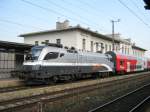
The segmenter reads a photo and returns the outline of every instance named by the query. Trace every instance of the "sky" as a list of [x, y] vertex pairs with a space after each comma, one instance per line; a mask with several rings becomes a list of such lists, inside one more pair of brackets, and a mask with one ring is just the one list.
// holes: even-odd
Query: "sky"
[[0, 0], [0, 40], [6, 41], [19, 42], [23, 42], [23, 38], [17, 36], [24, 33], [39, 31], [55, 29], [55, 25], [57, 21], [69, 20], [71, 26], [75, 26], [79, 23], [81, 27], [89, 28], [94, 31], [97, 31], [102, 34], [111, 34], [112, 30], [112, 25], [111, 20], [116, 20], [120, 19], [120, 22], [115, 22], [115, 33], [120, 33], [123, 38], [131, 38], [132, 42], [135, 42], [137, 46], [150, 50], [150, 10], [144, 10], [144, 4], [143, 0]]

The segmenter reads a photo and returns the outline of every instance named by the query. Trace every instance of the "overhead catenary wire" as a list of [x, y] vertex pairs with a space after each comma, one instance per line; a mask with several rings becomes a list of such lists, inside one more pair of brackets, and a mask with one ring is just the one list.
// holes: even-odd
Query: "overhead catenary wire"
[[140, 21], [148, 28], [150, 28], [150, 26], [139, 16], [130, 8], [122, 1], [120, 0], [117, 1], [126, 8], [127, 8], [129, 12], [133, 15]]
[[[136, 2], [133, 1], [135, 0], [130, 0], [133, 5], [135, 6], [138, 11], [138, 13], [139, 13], [145, 18], [147, 18], [145, 19], [149, 21], [150, 19], [150, 18], [149, 18], [146, 16], [145, 15], [141, 10], [139, 6], [138, 6]], [[144, 10], [145, 10], [145, 9], [144, 8]]]
[[[77, 17], [84, 18], [83, 16], [79, 15], [74, 11], [70, 9], [68, 11], [68, 9], [64, 7], [59, 4], [59, 5], [54, 2], [50, 0], [47, 0], [48, 3], [55, 5], [55, 6], [64, 10], [72, 14], [77, 15], [79, 16]], [[84, 19], [85, 20], [87, 21], [85, 22], [90, 22], [88, 20]]]
[[[52, 9], [45, 7], [42, 6], [38, 4], [36, 4], [32, 2], [26, 0], [22, 0], [23, 2], [31, 5], [35, 7], [37, 7], [44, 10], [52, 13], [56, 15], [62, 16], [75, 21], [78, 21], [83, 24], [89, 26], [89, 24], [85, 22], [75, 18], [65, 15], [62, 13]], [[102, 30], [101, 28], [100, 30]]]
[[[84, 21], [85, 19], [89, 26], [91, 26], [95, 27], [99, 29], [98, 26], [95, 26], [98, 24], [93, 21], [90, 22], [95, 24], [96, 25], [90, 24], [87, 22], [91, 21], [87, 18], [85, 18], [85, 17], [80, 15], [74, 11], [70, 9], [68, 11], [68, 9], [64, 7], [59, 4], [59, 5], [52, 1], [48, 0], [46, 1], [49, 3], [55, 5], [55, 6], [64, 10], [70, 13], [75, 15], [76, 17], [77, 15], [78, 20], [80, 17], [80, 19], [84, 18]], [[100, 27], [100, 29], [101, 29], [101, 28]]]
[[[95, 7], [87, 2], [82, 0], [78, 0], [78, 2], [82, 3], [82, 4], [87, 6], [92, 10], [93, 10], [95, 14], [101, 16], [100, 14], [104, 14], [108, 19], [109, 20], [113, 20], [111, 19], [116, 18], [114, 17], [109, 14], [105, 14], [104, 11], [99, 9], [100, 8]], [[92, 2], [93, 2], [93, 1], [92, 0]]]
[[83, 0], [79, 0], [77, 1], [87, 6], [91, 9], [94, 10], [95, 13], [99, 15], [101, 13], [108, 17], [109, 20], [113, 19], [111, 18], [116, 18], [114, 17], [113, 17], [104, 13], [104, 11], [99, 9], [96, 7], [95, 7], [87, 2]]
[[[26, 33], [26, 29], [25, 31], [24, 27], [32, 29], [35, 29], [38, 30], [36, 29], [40, 30], [44, 30], [45, 29], [44, 26], [39, 26], [38, 24], [38, 27], [36, 26], [26, 24], [15, 21], [11, 19], [12, 20], [5, 19], [1, 19], [4, 17], [1, 17], [0, 22], [5, 23], [6, 23], [18, 26], [22, 28], [24, 28], [20, 31], [24, 30]], [[31, 18], [31, 17], [36, 20], [38, 20], [38, 22], [41, 21], [41, 22], [45, 22], [47, 24], [46, 20], [42, 20], [45, 18], [38, 17], [32, 16], [34, 15], [29, 15], [29, 12], [28, 14], [22, 13], [18, 13], [19, 9], [17, 12], [16, 10], [14, 14], [14, 10], [12, 8], [10, 9], [7, 8], [7, 9], [4, 10], [8, 10], [12, 12], [13, 14], [13, 15], [17, 13], [22, 15], [21, 16], [21, 17], [26, 18], [27, 16]]]
[[[86, 13], [87, 15], [89, 15], [89, 16], [94, 15], [93, 13], [90, 13], [87, 9], [84, 8], [79, 5], [76, 4], [73, 4], [72, 2], [68, 1], [68, 0], [66, 1], [66, 0], [62, 0], [65, 3], [69, 5], [74, 6], [80, 8], [82, 11], [84, 11], [84, 13]], [[109, 32], [107, 29], [104, 28], [104, 26], [101, 25], [102, 28], [103, 28], [103, 31], [105, 31], [105, 32]], [[97, 25], [98, 23], [95, 23], [96, 22], [90, 21], [91, 22]], [[97, 13], [95, 13], [97, 17]], [[88, 21], [89, 21], [89, 20]]]
[[23, 27], [27, 27], [30, 28], [28, 27], [35, 29], [43, 30], [43, 28], [35, 27], [37, 26], [28, 25], [16, 22], [11, 20], [1, 19], [0, 20], [2, 22], [12, 24]]

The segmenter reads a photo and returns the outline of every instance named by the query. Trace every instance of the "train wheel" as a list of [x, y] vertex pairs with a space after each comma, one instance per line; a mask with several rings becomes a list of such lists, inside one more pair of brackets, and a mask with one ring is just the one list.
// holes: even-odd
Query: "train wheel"
[[71, 77], [72, 82], [73, 81], [76, 80], [75, 74], [72, 74]]
[[56, 83], [57, 83], [59, 79], [58, 76], [53, 76], [52, 79], [53, 82]]

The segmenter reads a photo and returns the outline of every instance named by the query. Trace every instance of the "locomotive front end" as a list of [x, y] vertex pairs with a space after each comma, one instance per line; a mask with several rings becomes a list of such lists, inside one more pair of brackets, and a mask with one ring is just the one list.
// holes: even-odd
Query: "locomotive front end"
[[32, 48], [30, 53], [26, 55], [25, 60], [22, 67], [20, 71], [20, 73], [18, 77], [22, 79], [27, 80], [37, 78], [35, 77], [41, 75], [41, 62], [39, 58], [41, 53], [43, 49], [43, 47], [41, 46], [36, 46]]

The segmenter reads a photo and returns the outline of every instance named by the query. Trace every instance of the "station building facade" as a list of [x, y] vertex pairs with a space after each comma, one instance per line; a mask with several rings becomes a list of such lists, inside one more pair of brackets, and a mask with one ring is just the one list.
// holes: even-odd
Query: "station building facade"
[[[56, 22], [56, 28], [57, 29], [44, 31], [34, 32], [18, 35], [21, 37], [24, 37], [24, 43], [35, 45], [40, 45], [48, 43], [52, 43], [63, 44], [63, 46], [71, 47], [75, 47], [76, 49], [81, 50], [95, 52], [100, 51], [98, 52], [104, 53], [108, 51], [112, 51], [113, 49], [113, 44], [112, 35], [105, 35], [101, 34], [96, 31], [93, 31], [88, 28], [84, 28], [79, 25], [72, 27], [73, 26], [69, 26], [69, 21], [67, 20], [63, 22]], [[125, 39], [121, 38], [119, 34], [115, 34], [114, 42], [114, 51], [129, 55], [142, 56], [140, 57], [144, 56], [144, 54], [146, 50], [137, 46], [136, 47], [133, 43], [132, 44], [130, 39]]]

